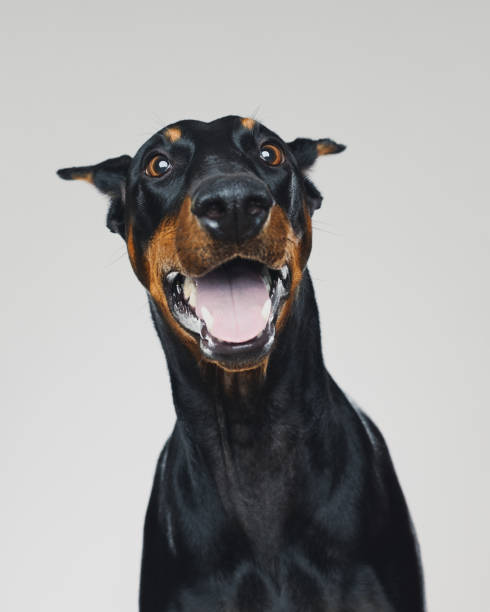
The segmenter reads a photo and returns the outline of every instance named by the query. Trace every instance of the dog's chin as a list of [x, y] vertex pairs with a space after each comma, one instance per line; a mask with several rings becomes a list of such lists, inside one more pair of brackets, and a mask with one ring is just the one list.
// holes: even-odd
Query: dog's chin
[[275, 339], [278, 316], [290, 290], [290, 272], [287, 264], [278, 269], [269, 268], [261, 262], [245, 259], [236, 258], [196, 278], [174, 271], [166, 275], [163, 281], [166, 296], [172, 315], [181, 327], [193, 336], [198, 343], [203, 359], [229, 371], [249, 370], [260, 366], [272, 350]]

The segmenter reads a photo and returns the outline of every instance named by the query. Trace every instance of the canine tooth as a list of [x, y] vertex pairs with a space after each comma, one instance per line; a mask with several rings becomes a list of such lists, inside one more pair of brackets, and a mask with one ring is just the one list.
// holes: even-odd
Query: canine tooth
[[264, 303], [262, 308], [261, 311], [261, 315], [266, 322], [268, 321], [271, 309], [271, 300], [268, 298]]
[[190, 306], [195, 307], [196, 301], [196, 286], [193, 280], [186, 276], [185, 279], [183, 289], [184, 297]]
[[282, 280], [286, 280], [288, 275], [288, 267], [289, 266], [285, 265], [280, 269], [280, 273]]
[[188, 300], [191, 294], [192, 286], [191, 288], [192, 282], [188, 277], [185, 277], [185, 279], [183, 287], [183, 291], [185, 299]]
[[202, 317], [206, 325], [207, 329], [209, 333], [212, 333], [212, 331], [214, 320], [213, 316], [211, 314], [208, 309], [204, 306], [201, 309], [201, 311]]

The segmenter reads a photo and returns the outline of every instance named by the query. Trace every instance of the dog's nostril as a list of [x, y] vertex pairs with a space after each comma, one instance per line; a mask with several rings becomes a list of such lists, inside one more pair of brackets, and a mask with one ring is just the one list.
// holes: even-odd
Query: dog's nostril
[[223, 201], [219, 200], [211, 200], [204, 203], [200, 208], [198, 215], [214, 220], [220, 219], [227, 214], [227, 206]]
[[263, 214], [268, 208], [268, 206], [265, 206], [259, 202], [250, 202], [247, 207], [246, 209], [248, 214], [252, 216], [258, 216]]
[[212, 204], [207, 210], [205, 214], [206, 214], [206, 216], [212, 219], [218, 219], [222, 217], [226, 214], [226, 210], [224, 206], [221, 204]]

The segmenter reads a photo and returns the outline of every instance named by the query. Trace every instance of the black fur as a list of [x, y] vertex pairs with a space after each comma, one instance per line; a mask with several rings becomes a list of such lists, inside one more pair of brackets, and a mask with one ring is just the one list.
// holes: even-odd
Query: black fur
[[[150, 295], [151, 315], [166, 356], [177, 417], [175, 428], [159, 458], [145, 524], [140, 597], [141, 612], [265, 611], [300, 612], [422, 612], [424, 608], [423, 584], [416, 542], [407, 507], [382, 436], [369, 418], [351, 405], [323, 365], [318, 312], [310, 276], [305, 269], [288, 321], [275, 340], [264, 379], [240, 373], [227, 374], [216, 365], [202, 366], [178, 338]], [[109, 227], [125, 236], [125, 219], [132, 219], [138, 249], [143, 250], [161, 219], [175, 211], [187, 191], [209, 171], [209, 162], [245, 166], [266, 182], [298, 234], [305, 231], [300, 202], [305, 198], [311, 211], [318, 207], [322, 197], [303, 171], [315, 161], [318, 141], [299, 139], [288, 145], [260, 125], [252, 133], [239, 127], [238, 118], [230, 117], [208, 124], [181, 122], [183, 137], [171, 147], [178, 171], [166, 184], [148, 181], [141, 173], [149, 153], [163, 149], [161, 133], [152, 137], [130, 162], [127, 157], [96, 166], [59, 171], [62, 178], [77, 178], [77, 172], [94, 172], [94, 185], [112, 197]], [[254, 143], [265, 137], [279, 141], [287, 153], [287, 164], [276, 174], [257, 163]]]

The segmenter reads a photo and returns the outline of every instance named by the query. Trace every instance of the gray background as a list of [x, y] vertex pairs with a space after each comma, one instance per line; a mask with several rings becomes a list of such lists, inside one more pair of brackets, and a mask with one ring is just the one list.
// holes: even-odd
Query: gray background
[[334, 138], [349, 145], [345, 154], [320, 160], [313, 175], [326, 200], [314, 220], [314, 250], [310, 261], [321, 313], [326, 364], [339, 383], [378, 423], [386, 437], [418, 531], [425, 568], [430, 611], [489, 610], [488, 374], [489, 354], [489, 81], [488, 4], [473, 1], [273, 3], [140, 3], [129, 8], [120, 3], [28, 2], [4, 8], [1, 20], [2, 105], [1, 122], [2, 403], [1, 562], [0, 608], [6, 612], [35, 611], [136, 610], [142, 524], [156, 458], [175, 420], [165, 365], [147, 310], [144, 292], [131, 272], [121, 239], [104, 229], [106, 200], [85, 183], [62, 183], [54, 174], [56, 167], [97, 162], [122, 153], [133, 154], [142, 142], [163, 125], [186, 117], [209, 120], [225, 114], [255, 115], [287, 140], [299, 136]]

